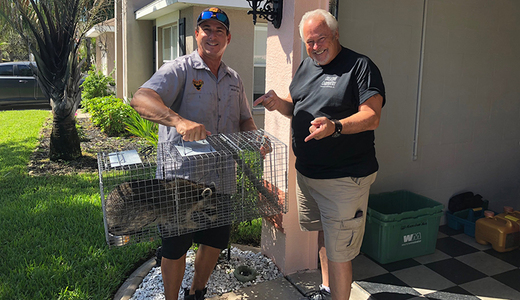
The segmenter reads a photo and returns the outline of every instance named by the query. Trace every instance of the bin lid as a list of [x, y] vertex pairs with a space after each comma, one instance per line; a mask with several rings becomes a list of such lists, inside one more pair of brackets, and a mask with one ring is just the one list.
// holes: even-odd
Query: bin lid
[[369, 197], [367, 214], [374, 218], [384, 221], [397, 221], [409, 218], [416, 218], [420, 216], [434, 214], [438, 212], [442, 212], [444, 205], [427, 197], [404, 190], [388, 192], [377, 194], [371, 194]]

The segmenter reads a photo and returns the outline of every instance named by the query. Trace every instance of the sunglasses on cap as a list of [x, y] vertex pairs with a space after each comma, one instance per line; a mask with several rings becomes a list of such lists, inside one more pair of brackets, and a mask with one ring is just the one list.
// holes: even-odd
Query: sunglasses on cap
[[224, 11], [223, 11], [219, 8], [213, 7], [202, 11], [197, 20], [197, 25], [199, 25], [203, 22], [211, 19], [220, 22], [225, 26], [227, 30], [229, 30], [229, 26], [230, 24], [229, 19]]
[[215, 18], [220, 21], [225, 23], [228, 19], [228, 17], [224, 14], [219, 12], [205, 11], [201, 13], [201, 14], [199, 17], [199, 21], [207, 20], [213, 18], [215, 15], [214, 19]]

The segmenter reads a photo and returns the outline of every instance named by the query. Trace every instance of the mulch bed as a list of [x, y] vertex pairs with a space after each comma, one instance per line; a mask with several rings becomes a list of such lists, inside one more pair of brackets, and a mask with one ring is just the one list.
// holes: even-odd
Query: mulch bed
[[112, 152], [118, 149], [141, 149], [144, 144], [144, 140], [136, 137], [109, 137], [91, 122], [88, 114], [79, 114], [76, 119], [77, 123], [80, 127], [79, 132], [81, 143], [82, 156], [73, 161], [50, 161], [49, 157], [50, 137], [52, 129], [52, 116], [45, 121], [40, 134], [40, 142], [32, 154], [28, 166], [28, 173], [33, 176], [69, 175], [88, 172], [98, 172], [97, 154], [100, 152]]

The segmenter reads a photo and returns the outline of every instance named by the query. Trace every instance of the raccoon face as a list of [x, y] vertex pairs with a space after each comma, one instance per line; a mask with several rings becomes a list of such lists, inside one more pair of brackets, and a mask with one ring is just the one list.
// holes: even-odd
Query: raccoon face
[[199, 201], [195, 203], [187, 210], [186, 215], [186, 221], [185, 228], [192, 229], [199, 228], [199, 227], [203, 228], [207, 227], [212, 223], [216, 221], [218, 217], [217, 210], [217, 196], [214, 192], [214, 188], [207, 187], [200, 193]]

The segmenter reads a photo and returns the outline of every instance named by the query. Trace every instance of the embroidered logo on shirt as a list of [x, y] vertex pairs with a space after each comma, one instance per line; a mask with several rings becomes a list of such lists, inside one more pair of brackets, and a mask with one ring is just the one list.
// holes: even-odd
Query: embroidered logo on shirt
[[195, 80], [195, 78], [192, 82], [194, 87], [199, 91], [200, 91], [202, 86], [203, 86], [204, 83], [203, 80]]
[[321, 84], [321, 87], [324, 88], [334, 88], [336, 84], [337, 76], [326, 76]]

